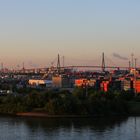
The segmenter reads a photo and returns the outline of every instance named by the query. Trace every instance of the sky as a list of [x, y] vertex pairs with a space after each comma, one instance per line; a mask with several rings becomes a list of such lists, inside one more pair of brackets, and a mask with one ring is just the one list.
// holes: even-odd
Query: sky
[[[6, 67], [16, 68], [21, 66], [24, 61], [26, 67], [43, 67], [50, 66], [53, 61], [54, 65], [58, 52], [61, 56], [65, 56], [65, 65], [100, 65], [102, 52], [104, 52], [106, 57], [105, 56], [107, 65], [114, 65], [118, 66], [127, 65], [132, 53], [133, 53], [138, 60], [138, 66], [140, 61], [140, 7], [140, 0], [0, 0], [0, 62], [3, 62]], [[119, 55], [120, 57], [115, 57]], [[121, 59], [126, 58], [128, 59]]]

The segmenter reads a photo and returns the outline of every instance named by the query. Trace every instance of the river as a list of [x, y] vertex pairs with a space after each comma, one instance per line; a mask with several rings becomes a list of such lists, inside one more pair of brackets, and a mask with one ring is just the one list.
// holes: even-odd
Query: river
[[43, 118], [33, 118], [11, 117], [6, 117], [2, 116], [1, 118], [0, 116], [0, 140], [140, 140], [140, 117], [125, 117], [103, 118], [96, 118], [92, 119], [82, 118], [77, 118], [73, 119], [67, 118], [59, 118], [55, 119]]

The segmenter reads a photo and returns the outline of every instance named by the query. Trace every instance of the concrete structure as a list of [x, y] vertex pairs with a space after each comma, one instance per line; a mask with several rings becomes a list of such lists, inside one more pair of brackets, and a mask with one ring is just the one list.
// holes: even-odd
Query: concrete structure
[[34, 79], [30, 79], [29, 81], [29, 85], [34, 86], [41, 86], [48, 87], [52, 87], [52, 81], [50, 80], [46, 80]]
[[62, 77], [60, 76], [54, 76], [52, 77], [53, 87], [58, 88], [62, 88]]
[[69, 77], [68, 77], [65, 75], [57, 75], [59, 76], [54, 76], [52, 77], [53, 87], [56, 88], [72, 88], [74, 84], [73, 79]]

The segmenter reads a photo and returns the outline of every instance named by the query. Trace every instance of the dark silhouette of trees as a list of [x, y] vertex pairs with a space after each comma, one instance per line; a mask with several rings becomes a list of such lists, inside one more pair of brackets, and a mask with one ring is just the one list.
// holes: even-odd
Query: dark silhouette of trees
[[94, 116], [101, 115], [107, 115], [124, 114], [128, 113], [128, 102], [134, 101], [136, 102], [140, 102], [140, 97], [135, 97], [133, 92], [125, 92], [111, 91], [107, 92], [97, 91], [90, 89], [89, 88], [88, 94], [89, 95], [85, 94], [85, 90], [81, 88], [76, 88], [72, 93], [68, 91], [52, 91], [54, 90], [46, 91], [31, 90], [27, 91], [30, 93], [20, 94], [22, 93], [16, 94], [17, 95], [12, 94], [8, 96], [0, 96], [0, 113], [8, 113], [12, 114], [18, 112], [27, 112], [31, 111], [45, 112], [52, 115], [90, 115]]

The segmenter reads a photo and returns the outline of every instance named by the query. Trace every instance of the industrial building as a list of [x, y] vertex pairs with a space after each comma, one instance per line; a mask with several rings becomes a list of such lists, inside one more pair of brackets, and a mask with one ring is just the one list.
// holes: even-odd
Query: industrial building
[[66, 75], [57, 75], [52, 77], [53, 88], [72, 88], [74, 84], [74, 79], [70, 77], [69, 77]]
[[130, 79], [125, 79], [121, 81], [121, 89], [125, 91], [129, 91], [133, 90], [133, 81]]
[[133, 82], [133, 86], [134, 90], [136, 93], [140, 93], [140, 79], [138, 78], [139, 79], [135, 79]]
[[107, 92], [109, 88], [109, 81], [102, 81], [100, 87], [102, 91]]
[[34, 79], [30, 79], [29, 81], [29, 85], [36, 87], [39, 86], [51, 88], [52, 86], [52, 80], [48, 80]]

